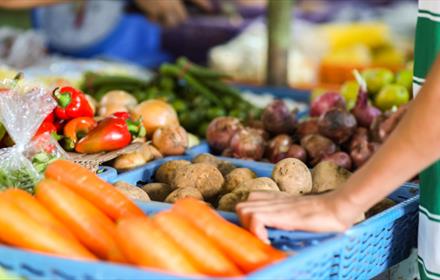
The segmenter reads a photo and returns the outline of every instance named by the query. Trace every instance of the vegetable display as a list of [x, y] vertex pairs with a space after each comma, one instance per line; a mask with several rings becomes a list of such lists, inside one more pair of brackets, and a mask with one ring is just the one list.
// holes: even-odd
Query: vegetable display
[[130, 200], [113, 186], [100, 179], [97, 175], [81, 166], [65, 160], [57, 160], [49, 165], [43, 179], [37, 184], [35, 197], [21, 190], [11, 189], [0, 192], [0, 224], [3, 229], [0, 233], [0, 242], [12, 246], [43, 253], [86, 261], [95, 261], [102, 260], [155, 269], [186, 276], [197, 276], [226, 277], [241, 276], [288, 257], [286, 253], [278, 250], [265, 243], [242, 228], [225, 220], [205, 203], [189, 198], [177, 200], [175, 206], [169, 210], [150, 217], [145, 214]]
[[[175, 64], [163, 64], [160, 68], [157, 76], [152, 81], [148, 82], [127, 77], [104, 76], [92, 73], [86, 73], [82, 89], [103, 103], [107, 103], [108, 91], [112, 92], [112, 96], [121, 104], [132, 101], [130, 97], [119, 94], [116, 98], [114, 91], [125, 91], [135, 97], [142, 107], [146, 106], [143, 102], [148, 100], [161, 99], [171, 104], [177, 113], [181, 124], [187, 131], [200, 136], [204, 136], [209, 123], [213, 119], [220, 116], [232, 116], [244, 121], [250, 119], [256, 118], [261, 114], [260, 110], [242, 98], [239, 91], [224, 82], [229, 76], [195, 64], [184, 58], [179, 58]], [[116, 104], [101, 106], [109, 114], [109, 109], [125, 107]], [[143, 119], [148, 133], [150, 133], [146, 115]], [[135, 108], [136, 115], [139, 116], [139, 108]], [[147, 109], [144, 113], [149, 114]]]
[[[289, 111], [285, 103], [281, 100], [275, 100], [264, 109], [260, 121], [244, 122], [232, 117], [219, 117], [213, 120], [208, 127], [206, 138], [214, 153], [238, 158], [276, 163], [285, 158], [296, 158], [306, 163], [308, 167], [312, 167], [323, 161], [330, 161], [349, 170], [355, 170], [364, 164], [379, 147], [395, 127], [406, 111], [408, 99], [406, 96], [409, 91], [400, 84], [392, 84], [395, 78], [391, 72], [380, 69], [369, 69], [360, 74], [355, 72], [357, 82], [349, 81], [341, 87], [341, 92], [325, 92], [319, 96], [313, 95], [310, 110], [310, 117], [297, 121], [295, 112]], [[398, 77], [406, 76], [404, 71], [398, 73]], [[380, 94], [387, 95], [383, 99]]]
[[[341, 166], [340, 162], [345, 160], [344, 156], [339, 155], [334, 159], [325, 160], [319, 163], [311, 170], [300, 160], [295, 158], [286, 158], [274, 165], [271, 177], [258, 177], [250, 168], [237, 167], [227, 161], [222, 160], [210, 154], [200, 154], [189, 161], [180, 159], [167, 161], [158, 167], [154, 174], [152, 182], [139, 186], [149, 197], [153, 201], [180, 204], [182, 199], [191, 199], [197, 201], [204, 201], [221, 211], [234, 212], [237, 204], [246, 200], [250, 192], [268, 192], [286, 196], [298, 196], [314, 194], [319, 194], [336, 189], [343, 185], [352, 173], [348, 170]], [[201, 213], [196, 217], [201, 217]], [[117, 185], [123, 182], [118, 182]]]

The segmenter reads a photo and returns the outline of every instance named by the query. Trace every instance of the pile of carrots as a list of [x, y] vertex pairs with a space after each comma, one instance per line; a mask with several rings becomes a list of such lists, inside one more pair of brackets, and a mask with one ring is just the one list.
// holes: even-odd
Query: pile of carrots
[[191, 199], [184, 199], [177, 202], [171, 210], [161, 212], [153, 217], [148, 217], [131, 201], [111, 185], [107, 183], [85, 168], [66, 160], [57, 160], [48, 166], [44, 179], [37, 184], [35, 196], [19, 189], [9, 189], [0, 193], [0, 242], [25, 249], [72, 258], [93, 261], [103, 260], [163, 270], [168, 272], [186, 275], [231, 276], [240, 276], [285, 258], [286, 254], [264, 243], [245, 230], [225, 220], [203, 202]]

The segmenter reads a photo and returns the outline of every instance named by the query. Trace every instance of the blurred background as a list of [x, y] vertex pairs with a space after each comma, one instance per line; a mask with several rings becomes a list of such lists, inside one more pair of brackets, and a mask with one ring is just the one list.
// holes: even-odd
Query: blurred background
[[[52, 80], [59, 76], [73, 80], [79, 79], [84, 71], [101, 71], [113, 73], [126, 73], [145, 76], [148, 70], [155, 69], [165, 62], [173, 61], [181, 55], [194, 62], [227, 72], [238, 83], [260, 84], [265, 81], [267, 47], [266, 0], [221, 0], [191, 1], [168, 0], [108, 1], [61, 1], [54, 5], [37, 5], [38, 0], [18, 7], [3, 7], [0, 11], [0, 78], [11, 69], [25, 70], [28, 78]], [[352, 68], [361, 69], [374, 66], [382, 66], [395, 71], [411, 64], [418, 1], [412, 0], [296, 0], [292, 10], [292, 34], [288, 57], [288, 86], [300, 88], [311, 88], [321, 84], [326, 86], [339, 85], [350, 77]]]

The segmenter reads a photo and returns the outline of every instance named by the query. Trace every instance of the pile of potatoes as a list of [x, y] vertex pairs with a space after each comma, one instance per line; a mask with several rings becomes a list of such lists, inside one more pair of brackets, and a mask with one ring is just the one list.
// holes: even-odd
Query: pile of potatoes
[[[169, 203], [173, 203], [182, 198], [190, 197], [207, 202], [218, 210], [234, 212], [237, 204], [247, 199], [250, 192], [260, 191], [265, 192], [279, 192], [289, 196], [295, 196], [324, 193], [335, 189], [342, 185], [350, 176], [351, 172], [330, 161], [324, 161], [315, 166], [312, 172], [300, 159], [288, 158], [280, 161], [273, 167], [272, 178], [266, 177], [259, 177], [250, 169], [236, 167], [229, 162], [223, 161], [210, 154], [201, 154], [191, 161], [183, 160], [174, 160], [166, 162], [158, 168], [154, 176], [155, 182], [147, 184], [136, 190], [136, 196], [140, 189], [144, 191], [151, 200]], [[367, 214], [368, 216], [378, 213], [396, 204], [388, 199], [374, 206]], [[358, 221], [363, 220], [366, 216], [361, 216]]]

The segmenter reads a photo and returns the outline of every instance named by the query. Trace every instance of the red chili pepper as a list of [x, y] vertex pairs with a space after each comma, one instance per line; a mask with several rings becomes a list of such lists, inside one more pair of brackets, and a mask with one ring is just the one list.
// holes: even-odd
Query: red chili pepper
[[132, 135], [139, 137], [145, 136], [145, 130], [140, 121], [134, 122], [130, 119], [126, 120], [120, 117], [110, 116], [102, 121], [82, 139], [76, 144], [75, 150], [79, 153], [85, 153], [89, 154], [110, 151], [122, 148], [130, 144], [132, 140]]
[[55, 118], [55, 114], [53, 110], [43, 121], [43, 123], [45, 122], [54, 123]]
[[93, 117], [93, 110], [90, 105], [84, 93], [72, 87], [67, 86], [60, 89], [56, 88], [53, 95], [58, 104], [57, 108], [55, 110], [55, 114], [58, 119], [64, 120], [68, 120], [73, 119], [79, 117]]
[[57, 130], [54, 124], [50, 122], [43, 122], [40, 126], [36, 133], [35, 132], [34, 139], [45, 133], [55, 133], [56, 135]]
[[70, 120], [65, 126], [63, 131], [65, 137], [63, 140], [63, 145], [66, 150], [74, 150], [75, 145], [79, 139], [85, 137], [92, 129], [96, 127], [97, 123], [93, 118], [87, 117], [81, 117]]

